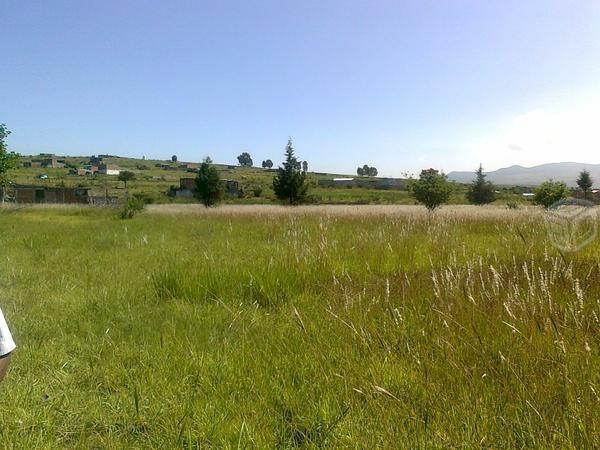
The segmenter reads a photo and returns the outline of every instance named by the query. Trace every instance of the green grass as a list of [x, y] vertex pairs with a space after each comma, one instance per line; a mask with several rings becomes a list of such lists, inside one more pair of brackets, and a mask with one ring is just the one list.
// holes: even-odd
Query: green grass
[[426, 448], [453, 447], [520, 448], [524, 447], [591, 448], [600, 446], [599, 242], [573, 255], [559, 255], [546, 240], [542, 223], [531, 216], [497, 221], [474, 216], [320, 217], [313, 215], [141, 215], [129, 221], [119, 220], [113, 210], [35, 208], [0, 212], [0, 302], [18, 345], [8, 377], [0, 386], [0, 443], [3, 448], [132, 448], [281, 447]]

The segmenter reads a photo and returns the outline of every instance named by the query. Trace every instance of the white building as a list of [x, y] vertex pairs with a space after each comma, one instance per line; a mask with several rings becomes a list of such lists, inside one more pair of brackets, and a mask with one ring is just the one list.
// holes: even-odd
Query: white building
[[120, 173], [120, 169], [118, 166], [109, 164], [101, 164], [98, 168], [98, 173], [106, 175], [117, 175], [117, 177]]

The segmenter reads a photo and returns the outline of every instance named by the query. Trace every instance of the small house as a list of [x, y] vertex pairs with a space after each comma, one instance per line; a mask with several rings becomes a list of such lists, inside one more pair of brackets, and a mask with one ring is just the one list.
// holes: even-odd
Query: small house
[[28, 168], [41, 168], [41, 162], [39, 161], [35, 161], [35, 160], [33, 161], [27, 161], [23, 162], [23, 167]]
[[180, 169], [190, 171], [196, 171], [199, 167], [199, 165], [195, 163], [181, 163], [179, 166]]
[[[27, 185], [14, 185], [7, 189], [6, 197], [13, 200], [16, 203], [55, 204], [88, 204], [90, 196], [90, 188], [56, 187], [37, 186]], [[0, 195], [3, 195], [2, 189], [0, 189]]]
[[98, 173], [105, 175], [117, 175], [117, 177], [120, 173], [120, 169], [117, 165], [109, 164], [100, 164], [98, 167]]
[[64, 160], [59, 160], [54, 157], [50, 157], [52, 158], [45, 158], [40, 161], [41, 165], [41, 167], [48, 168], [64, 168], [66, 164]]

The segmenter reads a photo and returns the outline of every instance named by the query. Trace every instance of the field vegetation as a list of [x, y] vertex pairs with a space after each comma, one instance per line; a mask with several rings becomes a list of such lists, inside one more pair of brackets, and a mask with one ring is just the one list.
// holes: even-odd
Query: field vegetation
[[597, 448], [600, 444], [600, 271], [598, 242], [574, 254], [559, 254], [547, 240], [539, 211], [480, 207], [445, 208], [430, 214], [414, 207], [365, 207], [287, 209], [181, 208], [156, 206], [128, 221], [119, 220], [115, 211], [84, 208], [25, 208], [0, 210], [0, 302], [18, 343], [9, 375], [1, 387], [0, 440], [4, 448], [183, 448], [232, 447], [475, 448]]

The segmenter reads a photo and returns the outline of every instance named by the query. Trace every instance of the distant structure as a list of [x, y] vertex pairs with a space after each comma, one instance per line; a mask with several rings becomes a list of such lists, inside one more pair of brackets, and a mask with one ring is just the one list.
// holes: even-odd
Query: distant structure
[[65, 168], [66, 164], [64, 159], [58, 159], [53, 155], [42, 154], [38, 156], [43, 156], [43, 158], [34, 158], [29, 161], [22, 162], [24, 167], [39, 168], [41, 167], [46, 168]]
[[111, 164], [103, 164], [105, 163], [98, 165], [98, 172], [99, 174], [108, 175], [117, 175], [117, 177], [120, 173], [120, 169], [117, 165]]
[[405, 180], [393, 178], [380, 178], [374, 179], [352, 178], [335, 178], [331, 179], [324, 179], [318, 180], [318, 186], [325, 187], [355, 187], [368, 188], [382, 190], [402, 190], [406, 189], [406, 184]]
[[195, 171], [199, 168], [199, 164], [195, 163], [180, 163], [179, 168], [184, 170], [191, 171]]
[[[13, 201], [17, 203], [44, 204], [90, 204], [90, 188], [52, 187], [29, 185], [14, 185], [6, 191], [6, 197], [9, 201]], [[0, 187], [0, 195], [4, 195], [3, 191]]]
[[41, 161], [37, 160], [33, 160], [31, 161], [27, 161], [23, 162], [23, 167], [28, 168], [41, 168]]
[[83, 176], [96, 174], [99, 170], [99, 166], [85, 165], [81, 168], [71, 169], [70, 172], [71, 175]]
[[42, 160], [41, 162], [41, 166], [47, 168], [64, 168], [66, 164], [65, 165], [65, 160], [59, 160], [55, 157], [50, 157], [52, 158], [47, 158]]

